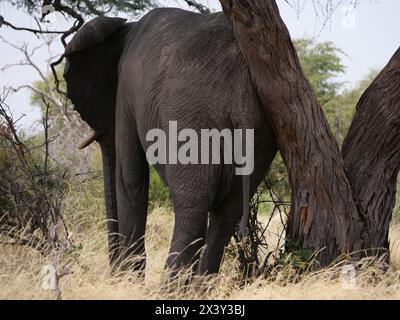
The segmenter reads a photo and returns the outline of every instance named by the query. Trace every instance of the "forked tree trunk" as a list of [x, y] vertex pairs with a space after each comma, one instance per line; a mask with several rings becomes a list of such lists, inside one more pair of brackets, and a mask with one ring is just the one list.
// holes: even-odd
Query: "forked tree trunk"
[[315, 251], [320, 250], [317, 259], [322, 265], [326, 265], [339, 256], [359, 250], [362, 245], [361, 233], [363, 224], [355, 206], [339, 148], [331, 132], [327, 121], [315, 94], [310, 84], [305, 77], [288, 31], [280, 16], [275, 0], [261, 1], [237, 0], [220, 0], [225, 12], [233, 24], [235, 35], [242, 53], [246, 59], [263, 108], [275, 131], [279, 148], [288, 170], [292, 193], [292, 205], [288, 223], [287, 234], [289, 246]]
[[[394, 204], [396, 184], [400, 160], [400, 117], [398, 112], [400, 107], [400, 52], [396, 53], [391, 61], [366, 92], [359, 103], [356, 116], [343, 148], [344, 161], [313, 90], [303, 73], [288, 31], [280, 16], [275, 0], [261, 1], [239, 0], [220, 0], [226, 14], [233, 24], [235, 35], [241, 50], [247, 61], [260, 99], [277, 137], [279, 147], [288, 170], [292, 191], [292, 205], [288, 223], [289, 251], [297, 248], [321, 251], [317, 257], [322, 266], [328, 264], [341, 255], [374, 248], [388, 248], [388, 231]], [[362, 256], [360, 251], [355, 258]]]
[[342, 153], [348, 174], [348, 178], [352, 186], [354, 202], [362, 216], [364, 224], [364, 249], [376, 249], [371, 251], [372, 255], [381, 254], [380, 250], [389, 250], [389, 228], [395, 201], [396, 188], [400, 162], [400, 48], [387, 65], [363, 95], [357, 106], [357, 112], [343, 146]]

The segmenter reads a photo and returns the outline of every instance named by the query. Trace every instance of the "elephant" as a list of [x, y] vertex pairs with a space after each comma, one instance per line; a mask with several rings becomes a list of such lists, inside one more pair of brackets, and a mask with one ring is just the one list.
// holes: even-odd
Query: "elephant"
[[168, 132], [170, 122], [175, 120], [179, 129], [188, 128], [198, 132], [204, 129], [232, 130], [239, 129], [254, 129], [254, 170], [247, 176], [235, 175], [235, 164], [219, 163], [184, 164], [178, 163], [154, 164], [155, 169], [165, 184], [170, 188], [175, 220], [172, 240], [165, 268], [173, 274], [188, 268], [198, 275], [218, 273], [225, 249], [241, 220], [246, 221], [249, 199], [255, 192], [278, 151], [274, 132], [262, 110], [248, 67], [235, 39], [232, 26], [223, 13], [201, 14], [174, 8], [158, 8], [149, 12], [138, 21], [128, 23], [125, 19], [100, 16], [86, 23], [74, 36], [65, 49], [66, 62], [64, 72], [68, 95], [75, 109], [93, 130], [94, 134], [84, 143], [83, 147], [97, 140], [101, 147], [104, 170], [104, 186], [110, 253], [110, 263], [121, 268], [144, 273], [146, 262], [145, 237], [148, 206], [149, 174], [149, 162], [145, 152], [151, 145], [146, 133], [155, 128]]

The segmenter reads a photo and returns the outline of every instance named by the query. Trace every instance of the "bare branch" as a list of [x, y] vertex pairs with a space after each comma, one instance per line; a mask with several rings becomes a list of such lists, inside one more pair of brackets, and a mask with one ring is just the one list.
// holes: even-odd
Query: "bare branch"
[[[20, 137], [15, 126], [16, 121], [14, 120], [9, 107], [6, 103], [5, 96], [0, 98], [0, 144], [4, 152], [3, 164], [0, 168], [0, 191], [2, 195], [12, 200], [12, 206], [2, 210], [0, 229], [0, 234], [14, 240], [7, 244], [28, 245], [42, 252], [43, 244], [49, 245], [51, 250], [69, 245], [68, 232], [62, 218], [60, 206], [63, 193], [61, 187], [65, 175], [59, 176], [51, 175], [52, 186], [49, 190], [49, 147], [50, 141], [48, 131], [49, 127], [49, 104], [43, 117], [44, 137], [44, 150], [43, 163], [39, 165], [33, 162], [36, 158], [32, 153], [33, 149]], [[35, 233], [36, 230], [41, 230], [40, 236]]]
[[44, 30], [40, 28], [38, 29], [29, 28], [25, 27], [18, 27], [9, 22], [5, 20], [3, 16], [0, 15], [0, 28], [3, 24], [4, 25], [11, 28], [12, 29], [18, 31], [23, 31], [30, 32], [34, 34], [38, 37], [39, 34], [64, 34], [68, 32], [70, 30], [59, 31], [61, 30]]
[[185, 0], [185, 2], [190, 6], [188, 7], [193, 7], [199, 11], [200, 13], [205, 14], [210, 14], [211, 12], [206, 6], [201, 4], [198, 2], [194, 0]]

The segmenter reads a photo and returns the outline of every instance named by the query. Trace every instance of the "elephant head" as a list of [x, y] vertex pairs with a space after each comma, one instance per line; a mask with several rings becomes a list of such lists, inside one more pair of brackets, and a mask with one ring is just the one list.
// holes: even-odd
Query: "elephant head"
[[118, 65], [123, 50], [126, 33], [133, 27], [132, 23], [126, 24], [126, 19], [105, 17], [98, 17], [85, 24], [73, 38], [66, 48], [65, 53], [66, 60], [64, 75], [67, 85], [67, 94], [84, 121], [88, 123], [94, 130], [95, 134], [83, 144], [83, 148], [96, 140], [100, 143], [103, 161], [106, 208], [107, 213], [111, 264], [115, 263], [118, 239], [118, 231], [115, 183], [115, 115], [116, 95], [118, 80]]

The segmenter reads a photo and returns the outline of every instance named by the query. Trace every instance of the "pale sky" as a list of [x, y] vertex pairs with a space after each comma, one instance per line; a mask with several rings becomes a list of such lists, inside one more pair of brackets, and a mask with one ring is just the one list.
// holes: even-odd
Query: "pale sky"
[[[400, 0], [362, 0], [360, 4], [351, 15], [346, 18], [344, 5], [340, 6], [326, 27], [321, 25], [323, 20], [316, 17], [312, 4], [312, 0], [304, 0], [305, 6], [299, 14], [282, 0], [278, 0], [282, 16], [293, 38], [312, 37], [317, 41], [331, 41], [348, 55], [343, 57], [343, 61], [347, 67], [346, 74], [339, 79], [353, 85], [361, 79], [373, 68], [382, 69], [400, 45]], [[35, 81], [39, 77], [32, 68], [24, 66], [19, 66], [0, 73], [0, 89], [11, 86], [15, 87]], [[26, 89], [12, 95], [8, 101], [13, 107], [16, 118], [23, 112], [27, 115], [21, 123], [25, 127], [29, 127], [39, 118], [39, 112], [29, 105], [29, 93]], [[7, 20], [19, 26], [35, 27], [35, 22], [31, 17], [18, 11], [7, 4], [0, 2], [0, 13]], [[33, 48], [40, 43], [32, 34], [24, 32], [15, 32], [3, 26], [0, 30], [0, 35], [13, 43], [29, 42], [29, 47]], [[0, 69], [5, 65], [19, 62], [22, 57], [12, 48], [0, 41]], [[43, 60], [48, 58], [48, 54], [47, 50], [38, 50], [34, 57], [40, 68], [44, 68], [45, 64]], [[188, 8], [181, 0], [159, 0], [160, 3], [175, 7]], [[218, 0], [205, 0], [201, 1], [216, 11], [220, 11], [220, 6]], [[65, 28], [65, 22], [58, 16], [51, 19], [52, 23], [61, 29]], [[59, 53], [63, 50], [59, 43], [53, 49], [53, 53]]]

